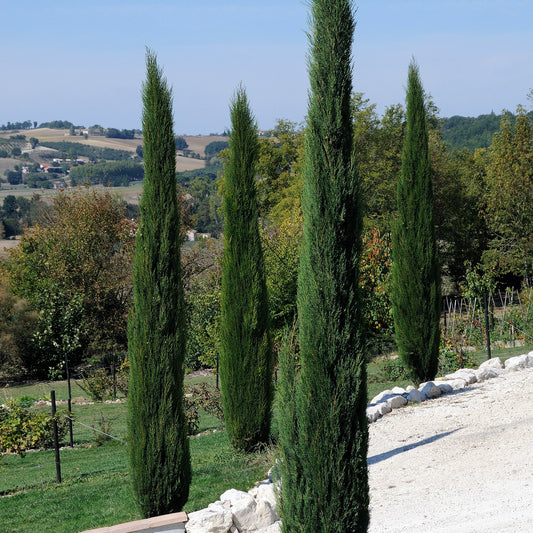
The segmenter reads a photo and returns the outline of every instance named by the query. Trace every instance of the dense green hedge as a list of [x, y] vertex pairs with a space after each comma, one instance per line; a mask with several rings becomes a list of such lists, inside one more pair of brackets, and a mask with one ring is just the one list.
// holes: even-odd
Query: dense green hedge
[[62, 142], [53, 142], [44, 140], [39, 142], [42, 147], [46, 147], [58, 150], [66, 155], [70, 153], [74, 153], [79, 157], [87, 157], [93, 160], [109, 160], [116, 161], [127, 160], [132, 158], [133, 153], [128, 151], [108, 148], [102, 148], [74, 142], [60, 141]]
[[106, 162], [73, 167], [70, 171], [70, 178], [73, 185], [82, 185], [87, 183], [94, 184], [99, 184], [115, 186], [124, 186], [128, 185], [130, 181], [139, 181], [143, 179], [144, 175], [144, 170], [141, 164], [130, 161], [125, 161], [121, 162]]

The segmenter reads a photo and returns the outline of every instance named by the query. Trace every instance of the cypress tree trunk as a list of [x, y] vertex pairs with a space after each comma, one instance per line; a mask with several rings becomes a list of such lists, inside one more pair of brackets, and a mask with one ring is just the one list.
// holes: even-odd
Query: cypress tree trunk
[[433, 198], [424, 94], [417, 65], [413, 62], [409, 65], [407, 96], [407, 123], [402, 156], [401, 173], [397, 191], [398, 217], [393, 229], [392, 300], [396, 337], [400, 355], [404, 363], [410, 370], [413, 377], [418, 383], [434, 379], [438, 368], [441, 303], [440, 271], [435, 233]]
[[130, 380], [128, 404], [130, 472], [136, 497], [142, 513], [146, 517], [180, 511], [187, 500], [191, 475], [189, 448], [183, 402], [183, 389], [185, 342], [184, 307], [180, 260], [180, 213], [177, 196], [175, 173], [175, 150], [172, 113], [172, 96], [153, 53], [147, 51], [147, 78], [143, 88], [143, 127], [145, 176], [140, 206], [141, 216], [136, 241], [133, 277], [134, 309], [128, 325], [128, 341], [130, 368]]
[[259, 231], [255, 179], [255, 169], [259, 148], [255, 123], [244, 91], [241, 87], [237, 92], [231, 106], [232, 131], [229, 142], [229, 162], [225, 172], [224, 210], [225, 214], [224, 245], [222, 280], [220, 341], [221, 345], [220, 373], [226, 428], [233, 446], [241, 450], [248, 451], [261, 442], [266, 442], [269, 436], [272, 398], [272, 347], [269, 331], [268, 299]]
[[353, 130], [350, 103], [352, 90], [351, 49], [355, 22], [349, 0], [313, 0], [312, 5], [311, 51], [309, 65], [311, 89], [305, 147], [304, 188], [302, 203], [304, 218], [304, 231], [298, 282], [298, 300], [301, 370], [297, 374], [285, 360], [280, 365], [283, 372], [280, 434], [284, 459], [282, 466], [282, 516], [284, 532], [365, 532], [369, 523], [367, 464], [368, 432], [366, 414], [366, 369], [362, 343], [361, 299], [358, 290], [362, 224], [358, 176], [352, 156]]

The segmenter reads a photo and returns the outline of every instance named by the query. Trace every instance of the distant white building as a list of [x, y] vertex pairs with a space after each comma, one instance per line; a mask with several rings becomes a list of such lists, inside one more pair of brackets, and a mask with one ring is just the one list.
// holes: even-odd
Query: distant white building
[[196, 240], [197, 231], [193, 229], [189, 229], [186, 233], [187, 239], [188, 241], [193, 242]]

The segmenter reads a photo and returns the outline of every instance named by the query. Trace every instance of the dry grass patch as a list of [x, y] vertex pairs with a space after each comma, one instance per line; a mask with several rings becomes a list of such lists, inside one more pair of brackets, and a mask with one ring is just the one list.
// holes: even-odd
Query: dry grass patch
[[0, 258], [4, 258], [9, 256], [9, 250], [15, 248], [19, 245], [20, 241], [19, 237], [15, 238], [17, 239], [0, 239]]
[[209, 144], [213, 142], [222, 141], [228, 141], [228, 137], [224, 136], [217, 136], [183, 136], [188, 145], [188, 149], [193, 151], [201, 155], [202, 157], [205, 156], [205, 147]]

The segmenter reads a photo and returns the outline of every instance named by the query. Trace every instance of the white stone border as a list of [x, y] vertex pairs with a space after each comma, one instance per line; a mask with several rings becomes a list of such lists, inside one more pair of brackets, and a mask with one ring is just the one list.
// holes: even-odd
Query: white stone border
[[516, 371], [533, 366], [533, 351], [525, 354], [507, 359], [503, 366], [499, 357], [489, 359], [480, 365], [478, 369], [464, 368], [433, 381], [422, 383], [417, 389], [412, 386], [405, 388], [395, 387], [391, 390], [386, 390], [375, 396], [367, 406], [366, 412], [369, 423], [374, 422], [394, 409], [404, 406], [409, 402], [418, 403], [450, 393], [466, 389], [469, 385], [497, 377], [506, 372]]

